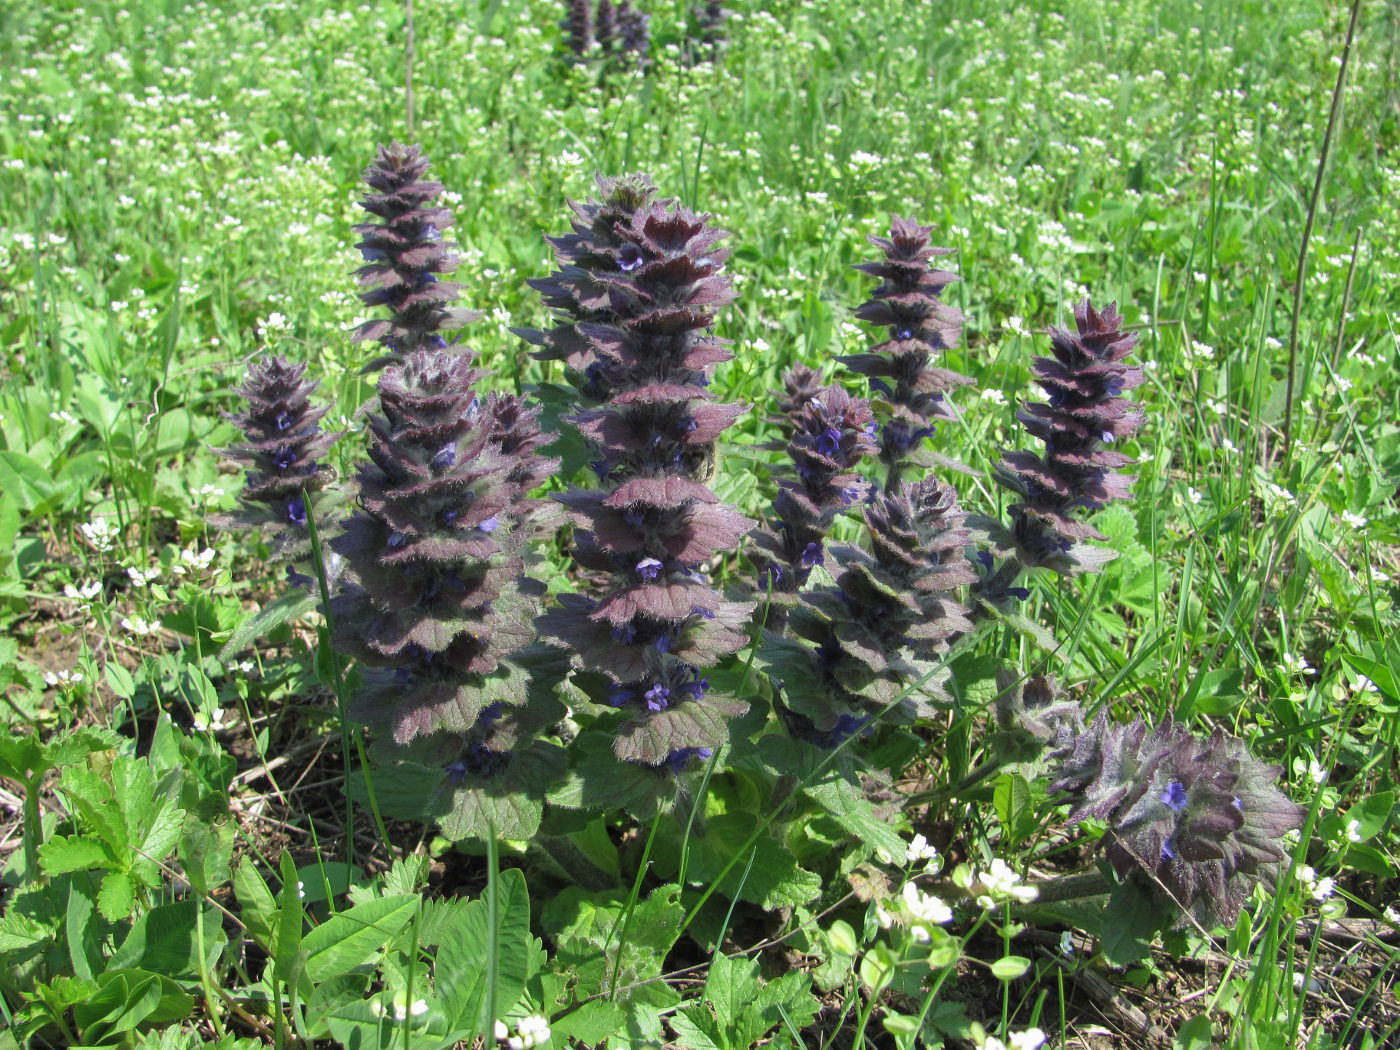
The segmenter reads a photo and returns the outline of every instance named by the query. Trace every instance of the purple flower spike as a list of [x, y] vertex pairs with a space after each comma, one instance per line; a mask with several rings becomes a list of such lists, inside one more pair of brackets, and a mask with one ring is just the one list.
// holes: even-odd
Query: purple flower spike
[[380, 148], [375, 162], [365, 170], [363, 178], [370, 190], [360, 205], [377, 220], [353, 227], [362, 238], [357, 246], [367, 264], [355, 272], [366, 307], [387, 307], [391, 318], [370, 320], [359, 326], [353, 336], [355, 341], [376, 340], [387, 352], [368, 367], [379, 368], [412, 352], [448, 346], [442, 335], [480, 317], [480, 313], [448, 305], [459, 297], [459, 285], [439, 278], [457, 267], [458, 260], [440, 233], [455, 222], [450, 210], [433, 203], [443, 190], [442, 184], [424, 179], [430, 165], [417, 146], [392, 145]]
[[1037, 383], [1047, 393], [1047, 403], [1025, 405], [1017, 416], [1032, 436], [1044, 443], [1044, 453], [1008, 452], [996, 473], [996, 480], [1021, 498], [1011, 508], [1012, 538], [1021, 561], [1028, 567], [1043, 566], [1067, 575], [1099, 570], [1114, 552], [1084, 543], [1105, 538], [1081, 517], [1114, 501], [1128, 499], [1133, 478], [1116, 471], [1134, 460], [1109, 446], [1132, 436], [1144, 421], [1140, 408], [1118, 395], [1144, 381], [1141, 369], [1122, 363], [1137, 343], [1136, 334], [1122, 332], [1122, 319], [1112, 303], [1100, 313], [1086, 300], [1075, 308], [1076, 333], [1052, 328], [1052, 357], [1036, 358], [1033, 365]]
[[698, 667], [711, 665], [745, 645], [749, 605], [723, 598], [694, 568], [735, 547], [754, 523], [719, 501], [708, 485], [720, 436], [745, 409], [717, 401], [708, 384], [715, 367], [733, 356], [713, 334], [716, 312], [734, 296], [723, 266], [729, 253], [705, 217], [656, 198], [656, 190], [644, 175], [599, 180], [600, 199], [573, 204], [573, 232], [549, 239], [560, 268], [547, 278], [529, 281], [556, 313], [558, 323], [548, 331], [524, 330], [517, 333], [540, 348], [535, 356], [564, 362], [591, 405], [568, 417], [591, 447], [599, 489], [572, 488], [557, 497], [576, 526], [574, 557], [581, 566], [610, 576], [597, 599], [565, 594], [540, 623], [541, 633], [575, 652], [579, 663], [620, 683], [652, 683], [628, 701], [613, 749], [618, 758], [657, 769], [679, 748], [720, 745], [727, 737], [727, 720], [747, 709], [738, 701], [685, 688]]
[[1070, 821], [1092, 818], [1108, 825], [1101, 844], [1119, 876], [1150, 897], [1181, 909], [1178, 927], [1194, 920], [1208, 930], [1219, 924], [1231, 925], [1256, 885], [1272, 886], [1287, 855], [1284, 834], [1301, 826], [1306, 811], [1286, 798], [1274, 784], [1281, 769], [1258, 762], [1241, 741], [1218, 730], [1203, 740], [1181, 723], [1170, 722], [1151, 728], [1141, 719], [1122, 726], [1102, 714], [1086, 727], [1082, 708], [1059, 700], [1051, 682], [1037, 706], [1003, 713], [1045, 744], [1045, 758], [1051, 771], [1050, 793], [1062, 793], [1071, 806]]
[[931, 246], [932, 226], [921, 226], [913, 219], [892, 217], [889, 236], [867, 238], [885, 254], [882, 260], [855, 267], [881, 281], [869, 300], [856, 311], [856, 318], [886, 330], [887, 338], [868, 352], [839, 358], [853, 371], [869, 378], [872, 391], [883, 394], [882, 408], [892, 417], [882, 426], [880, 456], [887, 469], [886, 489], [895, 488], [919, 446], [933, 433], [933, 420], [956, 418], [945, 394], [973, 381], [966, 376], [933, 363], [936, 356], [959, 342], [964, 318], [958, 310], [940, 301], [944, 289], [959, 277], [932, 265], [932, 260], [953, 250]]
[[327, 409], [311, 407], [309, 398], [319, 384], [304, 379], [306, 365], [291, 363], [280, 357], [264, 357], [251, 362], [245, 383], [238, 390], [247, 403], [244, 412], [224, 414], [226, 419], [242, 430], [244, 441], [216, 452], [248, 467], [238, 510], [232, 514], [211, 516], [211, 524], [226, 528], [255, 529], [268, 540], [275, 560], [296, 561], [310, 554], [309, 536], [304, 528], [307, 512], [304, 496], [311, 497], [318, 522], [332, 524], [330, 493], [325, 491], [335, 474], [316, 463], [342, 434], [322, 433], [319, 424]]

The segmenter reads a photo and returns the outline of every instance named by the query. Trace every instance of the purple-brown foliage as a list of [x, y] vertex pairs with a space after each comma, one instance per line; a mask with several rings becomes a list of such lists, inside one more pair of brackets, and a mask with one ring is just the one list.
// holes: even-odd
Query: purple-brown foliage
[[545, 281], [532, 282], [567, 320], [548, 333], [526, 334], [546, 350], [539, 356], [561, 358], [585, 373], [590, 389], [608, 392], [609, 402], [571, 417], [595, 451], [599, 489], [572, 488], [559, 498], [577, 525], [575, 559], [606, 581], [599, 596], [567, 595], [540, 621], [541, 633], [571, 648], [583, 665], [611, 679], [605, 701], [626, 715], [615, 742], [617, 757], [663, 770], [675, 768], [727, 739], [726, 720], [744, 711], [746, 704], [712, 695], [704, 670], [744, 644], [749, 605], [725, 600], [700, 572], [714, 555], [733, 549], [754, 523], [718, 501], [706, 484], [714, 465], [717, 439], [744, 409], [717, 403], [708, 389], [714, 366], [733, 356], [711, 333], [714, 313], [734, 295], [722, 268], [729, 252], [715, 245], [724, 235], [692, 212], [657, 199], [644, 175], [600, 181], [600, 201], [574, 204], [574, 234], [552, 239], [561, 269]]
[[511, 329], [526, 340], [542, 348], [533, 355], [542, 360], [558, 360], [582, 376], [582, 393], [592, 400], [605, 400], [611, 393], [609, 370], [588, 336], [589, 326], [625, 324], [627, 302], [616, 295], [617, 278], [640, 265], [640, 251], [631, 237], [633, 223], [640, 209], [654, 200], [656, 188], [645, 175], [636, 174], [612, 180], [599, 180], [602, 201], [568, 202], [575, 215], [572, 233], [548, 238], [561, 269], [548, 277], [527, 280], [560, 319], [550, 330]]
[[324, 433], [318, 424], [328, 408], [311, 406], [309, 398], [319, 384], [304, 378], [307, 365], [289, 362], [280, 356], [264, 356], [250, 363], [245, 381], [237, 390], [247, 403], [243, 412], [223, 414], [244, 433], [245, 440], [217, 452], [248, 467], [238, 511], [211, 519], [216, 526], [257, 529], [268, 542], [275, 560], [297, 560], [311, 551], [307, 517], [313, 513], [324, 526], [326, 515], [316, 500], [334, 478], [333, 470], [319, 461], [341, 433]]
[[650, 42], [649, 27], [650, 16], [633, 7], [629, 0], [614, 5], [611, 0], [598, 0], [595, 13], [586, 0], [566, 0], [566, 14], [560, 25], [565, 32], [567, 45], [572, 53], [580, 59], [593, 58], [595, 52], [605, 58], [626, 58], [639, 67], [645, 65]]
[[1052, 328], [1052, 357], [1039, 357], [1032, 362], [1037, 384], [1046, 392], [1048, 402], [1024, 405], [1017, 418], [1046, 447], [1042, 456], [1025, 450], [1007, 453], [995, 477], [1021, 499], [1011, 506], [1012, 536], [1019, 559], [1027, 566], [1044, 566], [1063, 573], [1093, 571], [1113, 553], [1084, 545], [1083, 540], [1105, 538], [1079, 516], [1103, 508], [1110, 500], [1130, 498], [1132, 478], [1115, 470], [1134, 461], [1111, 446], [1132, 436], [1144, 421], [1140, 409], [1120, 395], [1143, 382], [1142, 370], [1122, 363], [1137, 343], [1137, 335], [1121, 331], [1122, 319], [1113, 303], [1099, 313], [1087, 299], [1074, 309], [1077, 333]]
[[379, 149], [375, 162], [364, 171], [363, 179], [373, 192], [366, 195], [360, 205], [380, 221], [356, 225], [353, 230], [362, 237], [357, 246], [367, 264], [355, 272], [366, 307], [388, 307], [390, 319], [371, 319], [355, 329], [354, 341], [377, 340], [387, 352], [369, 365], [370, 370], [419, 350], [448, 348], [449, 342], [443, 335], [479, 317], [481, 313], [447, 305], [458, 299], [460, 285], [440, 278], [455, 269], [459, 261], [441, 235], [455, 221], [450, 210], [433, 203], [443, 190], [442, 183], [423, 179], [430, 165], [417, 146], [393, 145]]
[[[794, 430], [786, 450], [795, 467], [796, 479], [780, 479], [774, 504], [775, 522], [755, 535], [755, 546], [767, 555], [761, 559], [760, 591], [770, 592], [774, 601], [786, 603], [805, 585], [813, 567], [825, 561], [825, 537], [838, 513], [867, 496], [870, 484], [854, 471], [861, 458], [875, 452], [875, 426], [868, 403], [837, 388], [828, 388], [809, 399], [789, 417]], [[805, 376], [788, 374], [784, 383], [790, 390], [805, 386]]]
[[887, 468], [886, 488], [894, 489], [910, 461], [923, 466], [917, 450], [933, 432], [935, 421], [955, 417], [946, 393], [972, 381], [966, 375], [933, 365], [935, 356], [958, 343], [964, 318], [958, 310], [942, 302], [939, 297], [948, 284], [959, 279], [954, 273], [934, 267], [929, 260], [954, 250], [930, 246], [931, 226], [920, 226], [915, 220], [892, 217], [889, 238], [872, 236], [867, 239], [884, 252], [885, 259], [855, 267], [882, 281], [856, 313], [856, 318], [887, 329], [887, 338], [868, 352], [839, 358], [854, 371], [869, 377], [872, 390], [882, 396], [876, 405], [889, 413], [880, 430], [880, 458]]
[[488, 407], [494, 419], [493, 445], [500, 454], [514, 462], [506, 480], [519, 489], [520, 495], [515, 504], [516, 513], [528, 522], [532, 536], [540, 536], [553, 531], [560, 522], [559, 508], [551, 501], [527, 498], [525, 494], [539, 487], [558, 471], [560, 459], [538, 455], [536, 450], [553, 441], [556, 435], [543, 433], [538, 420], [541, 408], [516, 395], [492, 394], [488, 399]]
[[[972, 538], [953, 489], [931, 478], [881, 495], [864, 511], [870, 539], [870, 551], [839, 545], [831, 550], [833, 561], [843, 569], [836, 578], [837, 589], [806, 591], [791, 617], [792, 632], [816, 646], [810, 655], [818, 689], [804, 689], [796, 677], [788, 683], [789, 702], [823, 732], [849, 722], [852, 707], [876, 714], [906, 687], [930, 674], [954, 637], [972, 628], [965, 608], [951, 593], [976, 579], [962, 552]], [[904, 717], [923, 716], [935, 709], [916, 692], [905, 698], [896, 709]], [[935, 672], [921, 687], [922, 695], [943, 699], [942, 676]]]
[[1092, 818], [1108, 824], [1102, 842], [1107, 857], [1120, 877], [1131, 881], [1146, 895], [1181, 908], [1183, 926], [1188, 915], [1208, 929], [1220, 923], [1232, 924], [1256, 883], [1272, 887], [1285, 852], [1281, 838], [1301, 826], [1305, 810], [1287, 799], [1274, 785], [1281, 769], [1254, 759], [1242, 741], [1217, 729], [1206, 739], [1197, 738], [1182, 723], [1168, 722], [1151, 729], [1140, 719], [1123, 726], [1101, 714], [1085, 730], [1081, 716], [1050, 718], [1055, 730], [1047, 756], [1051, 772], [1050, 793], [1065, 792], [1071, 805], [1070, 821]]
[[509, 479], [519, 460], [503, 455], [495, 439], [494, 416], [472, 386], [480, 375], [468, 352], [418, 351], [383, 371], [378, 384], [378, 413], [369, 419], [370, 461], [359, 471], [360, 509], [330, 546], [347, 561], [347, 585], [332, 604], [336, 645], [365, 663], [364, 686], [355, 701], [355, 714], [364, 721], [386, 726], [397, 744], [437, 732], [470, 733], [493, 729], [502, 700], [507, 708], [524, 704], [524, 675], [501, 662], [506, 655], [531, 642], [538, 587], [521, 577], [524, 533], [516, 510], [520, 487]]

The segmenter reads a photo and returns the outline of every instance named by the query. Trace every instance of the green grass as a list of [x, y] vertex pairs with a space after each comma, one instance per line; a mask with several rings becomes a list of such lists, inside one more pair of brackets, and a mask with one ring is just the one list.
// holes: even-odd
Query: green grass
[[[729, 230], [738, 299], [719, 322], [737, 355], [717, 376], [719, 396], [761, 402], [794, 362], [826, 367], [870, 341], [850, 317], [869, 285], [854, 269], [893, 212], [936, 224], [962, 280], [949, 293], [969, 322], [950, 364], [978, 381], [937, 448], [979, 471], [952, 479], [966, 509], [997, 515], [1006, 501], [985, 472], [1023, 438], [1013, 406], [1038, 395], [1028, 365], [1086, 292], [1140, 327], [1147, 423], [1127, 451], [1139, 458], [1134, 501], [1095, 518], [1121, 555], [1100, 578], [1039, 581], [1026, 612], [1056, 633], [1055, 653], [1006, 637], [995, 654], [1027, 671], [1046, 665], [1091, 708], [1226, 729], [1281, 766], [1287, 793], [1313, 813], [1295, 855], [1338, 888], [1325, 902], [1292, 876], [1221, 937], [1193, 930], [1129, 972], [1104, 972], [1124, 994], [1171, 971], [1203, 994], [1163, 1027], [1201, 1013], [1232, 1048], [1381, 1046], [1394, 1037], [1395, 907], [1400, 686], [1395, 640], [1400, 416], [1394, 289], [1400, 281], [1400, 99], [1396, 5], [1364, 2], [1302, 279], [1292, 447], [1282, 443], [1293, 287], [1349, 6], [1309, 2], [776, 2], [739, 1], [723, 64], [683, 69], [676, 59], [683, 2], [656, 0], [652, 72], [608, 78], [562, 63], [555, 3], [416, 4], [415, 128], [455, 206], [465, 304], [488, 313], [465, 333], [501, 390], [564, 377], [506, 331], [546, 320], [525, 280], [552, 269], [542, 235], [565, 230], [564, 198], [588, 195], [594, 174], [636, 170]], [[133, 883], [133, 915], [176, 906], [190, 884], [233, 914], [194, 912], [202, 935], [290, 944], [302, 907], [278, 883], [279, 861], [327, 874], [335, 908], [424, 891], [426, 875], [357, 808], [361, 842], [345, 834], [333, 657], [318, 649], [313, 619], [230, 661], [216, 655], [227, 632], [282, 590], [248, 537], [210, 532], [206, 515], [230, 506], [239, 482], [209, 449], [234, 439], [223, 419], [247, 358], [266, 347], [309, 362], [348, 437], [333, 454], [346, 477], [361, 449], [364, 347], [352, 345], [357, 179], [378, 143], [405, 138], [403, 5], [399, 4], [0, 4], [0, 381], [0, 680], [12, 734], [110, 725], [174, 793], [189, 839], [152, 885]], [[508, 847], [536, 895], [521, 912], [500, 869], [415, 831], [459, 875], [448, 891], [492, 901], [482, 916], [429, 899], [374, 947], [375, 991], [420, 988], [435, 936], [480, 922], [496, 943], [535, 919], [517, 948], [485, 954], [500, 1008], [526, 1001], [630, 1047], [648, 1043], [603, 990], [695, 963], [694, 980], [662, 995], [654, 979], [618, 999], [707, 1032], [698, 997], [720, 1001], [721, 1046], [796, 1041], [806, 1000], [737, 966], [701, 964], [780, 936], [816, 965], [848, 1039], [913, 1046], [885, 1014], [920, 1015], [921, 988], [873, 1007], [872, 986], [909, 992], [909, 948], [854, 903], [795, 890], [848, 835], [828, 818], [774, 818], [770, 834], [795, 864], [774, 866], [723, 818], [758, 806], [759, 776], [716, 768], [699, 828], [581, 817], [569, 845], [615, 877], [614, 895], [554, 902], [565, 862]], [[294, 1010], [259, 1012], [298, 986], [294, 951], [263, 975], [230, 949], [198, 967], [138, 1027], [87, 1018], [87, 1032], [15, 1025], [21, 1041], [102, 1041], [179, 1048], [223, 1030], [285, 1046]], [[0, 920], [6, 1010], [40, 1016], [16, 991], [40, 967], [94, 981], [126, 929], [92, 922], [93, 895], [70, 881], [62, 965], [42, 961], [16, 919]], [[971, 863], [1042, 861], [1059, 848], [1049, 806], [1030, 841], [1012, 842], [988, 795], [906, 812], [916, 827], [955, 832], [944, 852]], [[961, 717], [910, 737], [894, 771], [946, 788], [987, 756], [985, 675], [968, 677]], [[992, 1034], [1039, 1025], [1057, 1044], [1094, 1019], [1044, 963], [1042, 977], [975, 1000]], [[0, 797], [18, 827], [29, 795], [27, 848], [8, 853], [7, 886], [34, 885], [34, 838], [74, 833], [74, 795], [41, 778]], [[767, 499], [742, 448], [770, 437], [761, 408], [741, 419], [717, 489], [759, 512]], [[1343, 913], [1364, 920], [1362, 980], [1339, 991], [1337, 950], [1307, 923]], [[227, 894], [228, 862], [191, 877], [200, 835], [212, 835], [260, 869]], [[987, 965], [1034, 951], [958, 924], [959, 951]], [[371, 995], [325, 962], [312, 1009]], [[270, 770], [233, 790], [237, 835], [215, 805], [233, 771]], [[297, 779], [306, 775], [341, 808], [300, 814]], [[695, 942], [672, 956], [647, 924], [684, 923]], [[832, 947], [836, 919], [853, 928], [854, 953]], [[1297, 993], [1293, 973], [1315, 980], [1335, 1001]], [[52, 1016], [83, 1024], [57, 988]], [[551, 965], [533, 964], [533, 935], [546, 938]], [[226, 709], [229, 729], [190, 728]], [[739, 1018], [772, 1017], [755, 1035]], [[211, 547], [207, 567], [181, 559]]]

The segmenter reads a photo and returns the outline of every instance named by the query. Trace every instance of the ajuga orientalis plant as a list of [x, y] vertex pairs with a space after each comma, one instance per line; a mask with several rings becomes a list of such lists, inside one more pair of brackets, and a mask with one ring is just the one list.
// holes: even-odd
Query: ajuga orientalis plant
[[[359, 470], [359, 509], [329, 546], [346, 559], [347, 583], [331, 605], [336, 645], [363, 663], [362, 685], [351, 704], [352, 714], [402, 749], [399, 756], [441, 768], [442, 780], [431, 810], [451, 835], [532, 834], [538, 820], [545, 781], [562, 767], [555, 749], [530, 741], [546, 703], [530, 705], [530, 674], [509, 658], [534, 640], [532, 624], [544, 588], [524, 574], [524, 546], [537, 527], [538, 509], [524, 494], [558, 465], [535, 452], [543, 442], [535, 409], [515, 397], [479, 395], [472, 353], [459, 345], [447, 346], [434, 325], [445, 319], [420, 310], [407, 319], [401, 303], [387, 303], [395, 315], [392, 346], [441, 341], [442, 348], [411, 348], [382, 371], [368, 428], [370, 461]], [[421, 174], [428, 164], [415, 148], [383, 150], [365, 178], [378, 189], [389, 167]], [[431, 209], [431, 224], [444, 228], [453, 221], [445, 209]], [[451, 258], [443, 255], [431, 264], [438, 268]]]
[[871, 236], [867, 240], [884, 252], [884, 259], [855, 267], [881, 281], [868, 301], [855, 312], [858, 319], [885, 329], [887, 338], [867, 352], [839, 358], [853, 371], [869, 378], [877, 414], [881, 418], [879, 455], [886, 472], [885, 486], [893, 490], [910, 467], [926, 468], [936, 461], [921, 451], [938, 420], [955, 418], [947, 393], [973, 381], [958, 372], [935, 365], [935, 358], [960, 340], [963, 315], [940, 298], [947, 285], [960, 279], [953, 273], [933, 266], [931, 260], [954, 250], [930, 245], [932, 226], [920, 226], [915, 220], [892, 217], [889, 237]]
[[880, 494], [862, 510], [871, 546], [868, 551], [844, 544], [832, 547], [832, 559], [839, 568], [834, 586], [804, 591], [789, 621], [790, 630], [807, 645], [769, 635], [764, 657], [774, 678], [784, 684], [790, 713], [806, 738], [831, 746], [894, 703], [893, 716], [905, 720], [930, 715], [948, 698], [942, 686], [948, 670], [938, 667], [952, 640], [973, 627], [966, 609], [953, 592], [977, 579], [963, 554], [974, 538], [952, 488], [932, 478]]
[[1093, 818], [1107, 826], [1100, 844], [1114, 872], [1182, 926], [1193, 920], [1206, 929], [1233, 922], [1256, 885], [1272, 888], [1285, 857], [1283, 835], [1301, 827], [1306, 810], [1286, 798], [1274, 785], [1281, 768], [1255, 759], [1240, 740], [1217, 729], [1203, 740], [1180, 722], [1168, 721], [1153, 727], [1140, 718], [1125, 725], [1112, 721], [1104, 711], [1087, 724], [1081, 706], [1061, 700], [1052, 683], [1043, 679], [1009, 719], [1003, 711], [1003, 725], [1013, 723], [1043, 743], [1051, 797], [1069, 802], [1071, 823]]
[[387, 307], [390, 317], [367, 320], [354, 331], [353, 341], [377, 340], [385, 352], [368, 365], [367, 372], [419, 350], [448, 348], [447, 334], [482, 315], [450, 304], [460, 296], [460, 285], [441, 278], [455, 269], [459, 261], [441, 237], [455, 220], [450, 210], [434, 203], [443, 190], [441, 183], [424, 179], [430, 164], [418, 147], [395, 144], [380, 148], [374, 162], [364, 172], [363, 179], [370, 189], [359, 205], [378, 220], [354, 226], [361, 239], [356, 246], [367, 264], [356, 271], [361, 299], [368, 308]]
[[1047, 402], [1024, 405], [1017, 418], [1045, 446], [1042, 454], [1025, 451], [1007, 452], [995, 478], [1019, 498], [1009, 509], [1012, 524], [1008, 541], [1016, 559], [1025, 567], [1045, 567], [1067, 575], [1098, 570], [1115, 552], [1084, 542], [1105, 538], [1081, 517], [1113, 501], [1129, 499], [1133, 478], [1116, 471], [1134, 460], [1112, 446], [1131, 437], [1143, 423], [1143, 414], [1121, 394], [1143, 382], [1141, 369], [1123, 363], [1136, 344], [1137, 335], [1123, 332], [1115, 303], [1097, 312], [1087, 298], [1075, 308], [1076, 333], [1054, 327], [1051, 336], [1052, 357], [1037, 357], [1032, 364], [1036, 382], [1047, 394]]
[[599, 180], [599, 199], [573, 205], [573, 233], [551, 239], [560, 267], [548, 280], [533, 282], [562, 319], [550, 332], [521, 332], [543, 349], [537, 356], [563, 360], [582, 375], [585, 390], [603, 401], [570, 417], [594, 450], [598, 488], [573, 487], [559, 497], [576, 525], [573, 557], [598, 583], [592, 595], [565, 595], [540, 621], [542, 635], [569, 648], [583, 667], [606, 676], [600, 701], [622, 712], [613, 745], [616, 757], [661, 772], [679, 769], [727, 740], [727, 720], [745, 711], [746, 704], [714, 693], [705, 669], [744, 645], [751, 604], [727, 600], [707, 580], [702, 569], [714, 555], [733, 550], [754, 523], [721, 503], [707, 485], [716, 461], [716, 441], [744, 408], [718, 403], [708, 389], [713, 368], [733, 355], [710, 333], [715, 314], [734, 294], [723, 271], [728, 252], [716, 244], [724, 236], [701, 216], [661, 199], [645, 175]]
[[[876, 426], [868, 403], [833, 386], [807, 396], [805, 402], [795, 405], [785, 417], [791, 434], [785, 450], [797, 477], [779, 479], [772, 524], [755, 534], [753, 543], [760, 553], [759, 589], [773, 602], [789, 605], [807, 581], [814, 567], [824, 563], [826, 536], [836, 516], [870, 494], [870, 484], [855, 471], [861, 459], [875, 452]], [[790, 373], [784, 377], [786, 390], [795, 391], [804, 387], [807, 376]]]
[[[306, 558], [312, 551], [307, 517], [314, 514], [318, 523], [328, 523], [330, 508], [338, 501], [333, 487], [334, 471], [321, 461], [332, 444], [342, 434], [322, 432], [319, 423], [328, 407], [312, 407], [310, 398], [319, 383], [305, 378], [306, 364], [290, 362], [279, 356], [263, 356], [250, 363], [244, 383], [237, 390], [246, 403], [242, 411], [223, 415], [242, 431], [246, 440], [216, 452], [246, 466], [245, 483], [239, 495], [239, 510], [210, 519], [215, 526], [257, 530], [267, 543], [275, 560], [294, 562]], [[305, 583], [309, 578], [288, 567], [294, 582]]]

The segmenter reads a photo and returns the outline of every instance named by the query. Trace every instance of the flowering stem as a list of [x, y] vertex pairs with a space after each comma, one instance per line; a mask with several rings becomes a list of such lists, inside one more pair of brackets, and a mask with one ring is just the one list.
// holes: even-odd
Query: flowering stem
[[[311, 548], [312, 564], [318, 584], [324, 625], [318, 637], [318, 661], [323, 654], [329, 666], [331, 679], [330, 684], [337, 700], [337, 711], [340, 725], [343, 771], [348, 782], [352, 772], [351, 731], [346, 711], [344, 673], [340, 655], [330, 643], [333, 632], [329, 587], [323, 551], [309, 493], [303, 488], [303, 499], [307, 508], [306, 521]], [[382, 842], [387, 846], [390, 840], [378, 808], [369, 765], [365, 758], [362, 741], [357, 733], [355, 739], [364, 775], [371, 813]], [[347, 862], [354, 866], [353, 798], [348, 790], [345, 798], [346, 810]]]

